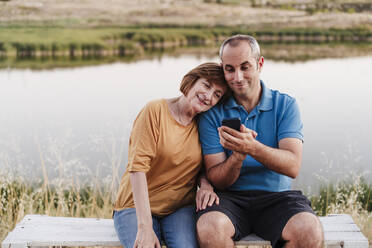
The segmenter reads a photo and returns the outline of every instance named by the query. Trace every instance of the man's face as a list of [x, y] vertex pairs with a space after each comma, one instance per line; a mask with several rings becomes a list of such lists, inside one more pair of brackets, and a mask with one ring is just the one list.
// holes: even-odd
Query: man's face
[[256, 57], [252, 53], [250, 46], [247, 42], [241, 41], [239, 45], [234, 47], [227, 44], [224, 48], [222, 58], [222, 64], [226, 80], [229, 86], [236, 96], [248, 96], [252, 92], [259, 87], [260, 83], [259, 77], [263, 64], [263, 57], [260, 57], [258, 63]]

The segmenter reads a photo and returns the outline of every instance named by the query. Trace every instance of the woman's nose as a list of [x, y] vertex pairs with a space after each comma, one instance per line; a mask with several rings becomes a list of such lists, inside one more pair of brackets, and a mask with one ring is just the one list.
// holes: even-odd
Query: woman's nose
[[211, 88], [210, 90], [206, 92], [206, 100], [210, 101], [212, 98], [214, 92]]

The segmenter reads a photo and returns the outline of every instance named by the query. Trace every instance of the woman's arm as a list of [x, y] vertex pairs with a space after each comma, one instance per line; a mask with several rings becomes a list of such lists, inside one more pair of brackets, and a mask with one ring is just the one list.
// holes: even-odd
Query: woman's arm
[[153, 229], [152, 217], [150, 207], [148, 192], [146, 176], [144, 172], [130, 172], [130, 179], [132, 187], [133, 196], [136, 210], [137, 221], [137, 225], [138, 229], [136, 238], [134, 248], [139, 247], [152, 247], [161, 248], [160, 243]]
[[202, 210], [206, 208], [207, 205], [212, 207], [213, 203], [219, 204], [219, 198], [215, 192], [214, 193], [213, 187], [208, 180], [204, 172], [200, 174], [199, 173], [198, 182], [199, 188], [197, 192], [196, 199], [196, 211]]

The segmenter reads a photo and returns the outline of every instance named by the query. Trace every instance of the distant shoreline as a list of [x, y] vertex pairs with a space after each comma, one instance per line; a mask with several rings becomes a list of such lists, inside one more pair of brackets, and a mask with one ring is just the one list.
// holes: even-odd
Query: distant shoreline
[[[360, 46], [372, 44], [372, 30], [364, 29], [320, 29], [316, 28], [310, 29], [298, 28], [276, 29], [263, 29], [258, 30], [242, 28], [224, 27], [211, 28], [200, 26], [178, 28], [172, 27], [162, 27], [144, 28], [138, 27], [108, 28], [91, 28], [87, 29], [54, 27], [49, 28], [31, 27], [0, 27], [0, 60], [5, 58], [28, 59], [41, 58], [45, 59], [68, 58], [72, 59], [89, 58], [101, 59], [106, 57], [131, 58], [138, 58], [151, 51], [160, 51], [188, 47], [208, 47], [215, 46], [228, 36], [238, 33], [244, 33], [253, 35], [264, 45], [288, 46], [293, 45], [312, 45], [335, 46], [342, 44]], [[292, 58], [283, 58], [289, 60]]]

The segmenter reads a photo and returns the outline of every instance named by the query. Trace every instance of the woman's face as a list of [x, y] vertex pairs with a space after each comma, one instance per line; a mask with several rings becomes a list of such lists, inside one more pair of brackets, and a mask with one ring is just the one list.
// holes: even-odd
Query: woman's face
[[186, 96], [191, 106], [196, 113], [198, 113], [206, 111], [215, 105], [221, 98], [226, 91], [228, 86], [223, 86], [216, 84], [210, 83], [204, 78], [199, 78], [191, 88]]

